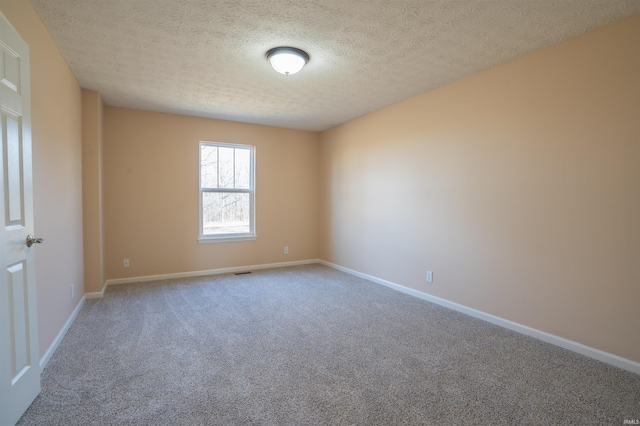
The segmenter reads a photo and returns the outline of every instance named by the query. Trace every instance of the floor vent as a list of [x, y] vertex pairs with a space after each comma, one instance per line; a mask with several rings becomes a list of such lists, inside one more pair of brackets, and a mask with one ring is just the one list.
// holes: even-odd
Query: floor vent
[[240, 275], [251, 274], [251, 271], [247, 271], [245, 272], [237, 272], [233, 274], [235, 275]]

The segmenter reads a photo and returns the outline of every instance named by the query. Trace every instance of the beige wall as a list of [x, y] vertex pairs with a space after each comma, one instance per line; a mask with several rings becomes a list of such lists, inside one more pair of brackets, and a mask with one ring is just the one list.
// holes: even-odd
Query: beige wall
[[[34, 211], [36, 236], [44, 238], [45, 242], [36, 248], [36, 269], [40, 354], [45, 353], [83, 295], [81, 155], [81, 94], [79, 85], [39, 18], [28, 1], [20, 0], [0, 0], [0, 10], [7, 18], [30, 46], [31, 72], [31, 94], [34, 185]], [[70, 284], [76, 285], [75, 299], [70, 297]]]
[[[323, 215], [321, 256], [326, 260], [639, 362], [640, 357], [640, 152], [640, 14], [626, 20], [532, 54], [363, 117], [322, 133]], [[434, 271], [434, 284], [425, 283], [426, 270]]]
[[[318, 258], [319, 242], [319, 135], [315, 133], [249, 124], [109, 107], [104, 108], [104, 218], [107, 279], [173, 273]], [[258, 239], [254, 241], [198, 244], [198, 148], [201, 140], [256, 145], [256, 227]], [[130, 258], [130, 268], [122, 268], [122, 258]], [[289, 255], [283, 255], [283, 246], [289, 246]]]
[[84, 286], [85, 292], [100, 292], [105, 282], [104, 275], [102, 197], [102, 174], [103, 104], [99, 93], [91, 90], [82, 89], [82, 170], [83, 208]]

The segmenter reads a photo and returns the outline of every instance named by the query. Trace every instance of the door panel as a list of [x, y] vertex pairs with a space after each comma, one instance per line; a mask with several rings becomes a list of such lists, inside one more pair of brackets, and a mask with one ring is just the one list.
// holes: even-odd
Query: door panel
[[19, 93], [20, 69], [20, 60], [14, 53], [6, 49], [3, 49], [2, 56], [2, 62], [0, 70], [0, 81], [12, 90]]
[[25, 273], [24, 262], [20, 262], [7, 268], [8, 278], [7, 280], [10, 305], [9, 310], [9, 318], [12, 330], [11, 337], [11, 341], [9, 347], [12, 348], [11, 359], [11, 381], [13, 386], [31, 365], [30, 359], [29, 340], [28, 304], [28, 296]]
[[4, 154], [5, 161], [4, 162], [6, 180], [4, 189], [6, 196], [5, 195], [7, 226], [24, 225], [23, 214], [22, 161], [22, 146], [20, 134], [20, 118], [8, 111], [2, 111], [2, 123], [5, 134], [3, 138], [6, 142], [6, 151]]

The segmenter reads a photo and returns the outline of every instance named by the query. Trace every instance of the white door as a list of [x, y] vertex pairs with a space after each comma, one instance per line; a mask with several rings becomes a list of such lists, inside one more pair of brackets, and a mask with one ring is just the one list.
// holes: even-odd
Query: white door
[[34, 254], [35, 247], [26, 247], [27, 236], [34, 231], [31, 156], [29, 49], [26, 43], [4, 17], [0, 13], [0, 112], [2, 148], [0, 152], [0, 426], [14, 425], [38, 394], [40, 389], [39, 355], [37, 329]]

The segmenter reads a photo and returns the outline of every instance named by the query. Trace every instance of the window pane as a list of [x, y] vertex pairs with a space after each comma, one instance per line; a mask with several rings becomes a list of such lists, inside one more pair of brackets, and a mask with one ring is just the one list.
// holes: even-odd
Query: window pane
[[219, 150], [218, 160], [219, 162], [219, 188], [234, 188], [234, 148], [220, 147]]
[[213, 146], [201, 145], [201, 188], [217, 188], [217, 147]]
[[244, 189], [250, 189], [250, 149], [235, 149], [235, 188]]
[[203, 235], [246, 233], [250, 233], [250, 194], [246, 193], [203, 192], [203, 210], [202, 214], [203, 222]]

